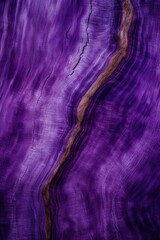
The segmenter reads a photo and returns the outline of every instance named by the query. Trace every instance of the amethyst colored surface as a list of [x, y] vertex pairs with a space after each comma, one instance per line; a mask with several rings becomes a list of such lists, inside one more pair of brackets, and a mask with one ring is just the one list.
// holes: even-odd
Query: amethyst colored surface
[[[122, 16], [123, 0], [4, 0], [0, 0], [0, 7], [0, 240], [45, 240], [45, 211], [42, 190], [45, 183], [49, 178], [58, 164], [70, 136], [76, 124], [76, 113], [78, 104], [89, 88], [105, 70], [109, 61], [119, 48], [119, 35]], [[140, 0], [132, 0], [134, 14], [128, 34], [128, 47], [126, 56], [115, 71], [106, 82], [95, 94], [87, 110], [79, 133], [64, 164], [60, 168], [50, 188], [50, 206], [52, 226], [52, 240], [160, 240], [160, 58], [159, 54], [160, 48], [160, 1]]]

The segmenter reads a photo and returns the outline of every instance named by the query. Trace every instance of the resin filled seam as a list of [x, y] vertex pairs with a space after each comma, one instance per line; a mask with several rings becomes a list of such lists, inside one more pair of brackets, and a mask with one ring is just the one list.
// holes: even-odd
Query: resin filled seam
[[104, 84], [111, 75], [117, 68], [125, 56], [128, 45], [128, 34], [129, 28], [131, 24], [133, 13], [133, 8], [131, 3], [130, 0], [124, 0], [122, 17], [122, 21], [120, 29], [119, 38], [119, 49], [116, 54], [112, 57], [106, 69], [92, 85], [88, 90], [84, 96], [82, 98], [78, 106], [77, 111], [77, 123], [69, 139], [65, 149], [62, 155], [58, 165], [46, 183], [43, 188], [43, 196], [45, 209], [46, 225], [46, 238], [47, 240], [51, 239], [51, 218], [49, 202], [50, 198], [49, 193], [50, 187], [53, 182], [55, 177], [61, 166], [69, 155], [70, 153], [71, 148], [77, 136], [81, 129], [81, 124], [84, 118], [85, 113], [90, 103], [93, 96], [100, 87], [103, 83]]

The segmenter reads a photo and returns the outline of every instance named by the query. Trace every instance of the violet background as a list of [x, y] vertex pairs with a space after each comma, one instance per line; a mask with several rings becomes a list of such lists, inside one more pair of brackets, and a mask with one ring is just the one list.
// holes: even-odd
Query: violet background
[[[64, 149], [76, 123], [76, 113], [78, 104], [82, 97], [105, 69], [112, 56], [117, 52], [119, 40], [118, 35], [122, 18], [122, 0], [16, 0], [0, 0], [0, 7], [0, 239], [18, 240], [45, 239], [45, 212], [42, 194], [42, 188], [51, 175], [58, 164]], [[129, 44], [126, 56], [114, 73], [95, 94], [88, 108], [79, 134], [65, 163], [60, 169], [50, 189], [52, 225], [52, 239], [77, 240], [129, 240], [160, 240], [160, 109], [160, 44], [160, 1], [140, 0], [132, 0], [134, 15], [128, 35]]]

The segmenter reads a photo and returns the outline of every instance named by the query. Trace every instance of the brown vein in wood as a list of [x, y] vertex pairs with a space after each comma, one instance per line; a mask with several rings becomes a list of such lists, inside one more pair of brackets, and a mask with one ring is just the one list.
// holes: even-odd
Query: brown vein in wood
[[119, 40], [119, 49], [117, 53], [112, 57], [106, 69], [92, 85], [88, 90], [84, 96], [82, 98], [78, 106], [77, 111], [77, 123], [69, 139], [61, 158], [58, 165], [47, 182], [46, 183], [43, 188], [43, 196], [45, 208], [46, 226], [46, 240], [50, 240], [51, 238], [51, 216], [49, 202], [50, 198], [49, 193], [50, 187], [53, 182], [56, 175], [61, 166], [64, 162], [70, 153], [71, 148], [81, 128], [81, 124], [85, 114], [86, 110], [90, 104], [91, 100], [92, 97], [99, 88], [111, 75], [116, 69], [119, 65], [122, 60], [125, 56], [128, 45], [128, 33], [130, 25], [132, 20], [133, 12], [133, 8], [130, 0], [124, 0], [123, 8], [122, 21], [120, 29]]

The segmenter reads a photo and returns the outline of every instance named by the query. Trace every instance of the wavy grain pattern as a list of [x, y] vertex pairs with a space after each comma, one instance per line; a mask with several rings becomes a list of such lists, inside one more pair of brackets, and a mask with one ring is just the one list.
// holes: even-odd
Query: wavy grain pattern
[[91, 101], [93, 96], [96, 92], [108, 79], [115, 70], [116, 70], [120, 63], [126, 55], [126, 53], [128, 45], [128, 33], [131, 23], [133, 15], [133, 8], [130, 0], [124, 0], [122, 14], [122, 22], [120, 27], [119, 38], [119, 49], [117, 53], [111, 58], [106, 69], [99, 77], [91, 86], [86, 93], [82, 98], [78, 106], [77, 111], [77, 122], [75, 127], [68, 141], [64, 151], [59, 162], [58, 166], [54, 169], [53, 173], [49, 179], [46, 183], [43, 188], [43, 196], [45, 209], [46, 221], [46, 239], [49, 240], [51, 239], [51, 224], [50, 203], [50, 196], [49, 192], [51, 184], [52, 184], [57, 173], [64, 162], [70, 153], [71, 148], [77, 136], [81, 129], [81, 124], [84, 118], [85, 113]]

